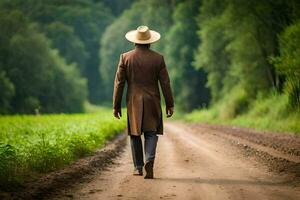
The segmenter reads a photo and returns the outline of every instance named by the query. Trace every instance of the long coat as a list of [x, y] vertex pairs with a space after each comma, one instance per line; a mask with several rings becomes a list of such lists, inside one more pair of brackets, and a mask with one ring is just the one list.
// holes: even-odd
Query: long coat
[[126, 97], [127, 111], [127, 126], [129, 135], [140, 135], [146, 131], [156, 131], [157, 134], [163, 134], [163, 122], [159, 89], [158, 82], [160, 84], [167, 108], [173, 107], [174, 105], [173, 97], [170, 85], [170, 80], [163, 56], [156, 52], [145, 47], [136, 46], [134, 50], [121, 54], [115, 77], [113, 99], [113, 108], [121, 111], [121, 103], [125, 82], [127, 82], [127, 93]]

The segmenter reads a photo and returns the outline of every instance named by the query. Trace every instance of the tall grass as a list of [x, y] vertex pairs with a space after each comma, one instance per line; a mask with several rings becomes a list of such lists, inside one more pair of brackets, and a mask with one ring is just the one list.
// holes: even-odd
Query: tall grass
[[113, 119], [111, 109], [101, 109], [102, 112], [86, 114], [64, 114], [52, 115], [30, 116], [21, 115], [19, 116], [0, 116], [0, 182], [1, 186], [6, 186], [10, 184], [22, 183], [22, 181], [30, 175], [42, 173], [51, 171], [71, 162], [80, 157], [90, 154], [105, 143], [105, 141], [121, 131], [126, 127], [125, 118], [118, 120]]
[[289, 104], [287, 95], [273, 93], [268, 96], [262, 96], [253, 101], [245, 108], [243, 112], [236, 112], [233, 116], [234, 111], [231, 110], [237, 106], [231, 106], [232, 103], [224, 101], [214, 105], [210, 108], [206, 109], [196, 110], [191, 113], [184, 115], [183, 119], [187, 121], [211, 123], [216, 124], [235, 125], [244, 127], [253, 128], [260, 130], [265, 130], [279, 132], [285, 132], [295, 134], [300, 134], [300, 115], [298, 111], [294, 110], [288, 106]]

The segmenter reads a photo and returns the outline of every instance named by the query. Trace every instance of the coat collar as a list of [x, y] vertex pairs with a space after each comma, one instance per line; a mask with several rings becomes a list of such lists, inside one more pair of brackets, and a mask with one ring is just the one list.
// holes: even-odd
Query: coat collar
[[139, 45], [135, 46], [135, 49], [140, 50], [149, 50], [149, 48], [145, 46]]

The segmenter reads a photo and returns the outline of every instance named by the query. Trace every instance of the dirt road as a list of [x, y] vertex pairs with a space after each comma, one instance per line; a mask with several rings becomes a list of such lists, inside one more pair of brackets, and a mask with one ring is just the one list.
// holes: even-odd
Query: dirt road
[[[223, 200], [230, 199], [300, 199], [300, 187], [297, 181], [300, 159], [298, 153], [299, 138], [294, 139], [289, 136], [279, 136], [273, 135], [274, 140], [257, 135], [262, 133], [242, 133], [248, 131], [228, 130], [218, 127], [198, 125], [191, 125], [175, 122], [166, 122], [165, 127], [165, 135], [160, 137], [157, 152], [157, 157], [155, 165], [155, 180], [146, 180], [139, 176], [132, 176], [132, 164], [129, 144], [112, 165], [105, 171], [95, 175], [69, 189], [65, 189], [53, 199], [89, 199], [93, 200], [100, 199], [106, 200], [111, 199], [178, 199], [182, 200], [197, 199], [219, 199]], [[278, 140], [279, 145], [268, 145], [267, 142], [274, 143]], [[242, 132], [239, 137], [236, 132]], [[289, 146], [288, 150], [285, 145]]]

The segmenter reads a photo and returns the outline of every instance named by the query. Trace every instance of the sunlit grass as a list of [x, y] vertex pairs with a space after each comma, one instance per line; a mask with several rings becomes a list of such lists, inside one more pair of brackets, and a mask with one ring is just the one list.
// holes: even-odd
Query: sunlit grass
[[26, 115], [12, 116], [0, 116], [0, 184], [3, 185], [20, 182], [28, 175], [37, 174], [51, 171], [71, 162], [80, 157], [90, 154], [103, 145], [105, 141], [121, 131], [125, 128], [125, 117], [121, 120], [114, 120], [111, 109], [101, 108], [99, 112], [84, 114], [65, 114], [30, 116]]
[[[229, 107], [223, 106], [220, 104], [226, 104], [224, 102], [214, 106], [208, 109], [196, 110], [191, 113], [187, 114], [182, 117], [183, 120], [193, 122], [202, 122], [215, 124], [234, 125], [268, 131], [283, 132], [295, 134], [300, 134], [300, 114], [288, 107], [288, 99], [286, 95], [271, 94], [270, 96], [258, 99], [251, 103], [246, 112], [245, 112], [233, 117], [224, 117]], [[223, 108], [225, 109], [220, 109], [220, 107]]]

